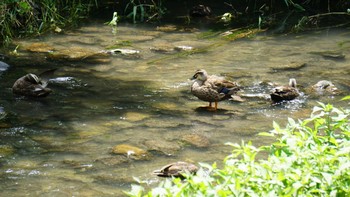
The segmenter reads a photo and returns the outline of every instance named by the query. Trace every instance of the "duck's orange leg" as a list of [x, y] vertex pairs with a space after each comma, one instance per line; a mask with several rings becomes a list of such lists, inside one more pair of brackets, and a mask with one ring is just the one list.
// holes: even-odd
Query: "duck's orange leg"
[[216, 101], [214, 107], [212, 106], [212, 102], [209, 102], [209, 106], [207, 108], [208, 111], [216, 111], [217, 109], [217, 103]]

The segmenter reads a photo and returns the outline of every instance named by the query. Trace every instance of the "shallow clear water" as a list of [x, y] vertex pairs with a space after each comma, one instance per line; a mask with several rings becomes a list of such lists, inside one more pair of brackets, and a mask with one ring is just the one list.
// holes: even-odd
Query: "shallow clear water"
[[[97, 52], [119, 43], [125, 43], [120, 48], [127, 48], [141, 51], [137, 56], [110, 55], [108, 63], [88, 63], [83, 61], [61, 61], [36, 58], [40, 53], [29, 53], [29, 60], [18, 62], [0, 75], [2, 93], [0, 104], [0, 112], [7, 115], [1, 120], [0, 135], [0, 175], [2, 196], [96, 196], [123, 195], [121, 191], [129, 189], [134, 176], [155, 185], [160, 179], [153, 176], [151, 172], [170, 162], [182, 160], [195, 162], [220, 163], [230, 152], [231, 148], [223, 144], [227, 142], [239, 143], [243, 141], [252, 141], [257, 146], [269, 143], [272, 139], [258, 137], [257, 133], [272, 129], [272, 120], [284, 125], [288, 116], [295, 119], [307, 117], [318, 100], [325, 102], [331, 102], [341, 107], [348, 104], [338, 100], [348, 94], [350, 85], [349, 46], [349, 30], [312, 32], [307, 34], [275, 36], [261, 34], [253, 38], [230, 41], [224, 39], [219, 35], [204, 39], [207, 30], [183, 31], [160, 31], [155, 27], [120, 25], [117, 34], [112, 34], [111, 27], [100, 24], [93, 24], [62, 35], [51, 35], [19, 42], [19, 53], [27, 54], [24, 47], [37, 42], [48, 44], [59, 50], [81, 47], [87, 50]], [[262, 82], [288, 83], [289, 78], [295, 77], [303, 94], [298, 100], [274, 106], [268, 100], [261, 98], [246, 98], [245, 102], [224, 101], [219, 103], [219, 111], [209, 112], [199, 107], [208, 105], [191, 95], [189, 79], [198, 68], [205, 68], [210, 74], [223, 75], [229, 79], [238, 81], [244, 88], [244, 94], [256, 95], [268, 93], [271, 87]], [[16, 79], [29, 72], [38, 73], [54, 67], [58, 69], [50, 85], [54, 92], [46, 98], [34, 99], [13, 96], [11, 90], [12, 85]], [[145, 142], [153, 141], [169, 143], [172, 151], [171, 155], [155, 151], [150, 151], [152, 157], [147, 160], [137, 160], [110, 153], [115, 145], [126, 144], [148, 150], [153, 149]], [[334, 96], [315, 96], [307, 93], [305, 89], [320, 80], [330, 80], [344, 93]], [[209, 139], [209, 145], [203, 148], [185, 143], [183, 138], [188, 134], [194, 134]], [[177, 46], [190, 46], [196, 49], [203, 49], [191, 53], [172, 51], [162, 53], [154, 51], [154, 47], [170, 49]], [[328, 59], [314, 53], [324, 51], [341, 51], [345, 56], [345, 60]], [[296, 69], [275, 69], [293, 63], [306, 64], [303, 68]]]

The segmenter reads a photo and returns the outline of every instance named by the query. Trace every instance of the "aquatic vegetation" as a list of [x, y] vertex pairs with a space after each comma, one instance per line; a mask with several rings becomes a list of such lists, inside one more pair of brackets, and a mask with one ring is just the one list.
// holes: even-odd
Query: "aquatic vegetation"
[[[215, 163], [211, 165], [202, 163], [196, 175], [186, 174], [186, 181], [182, 181], [178, 178], [168, 179], [161, 182], [159, 186], [147, 191], [140, 185], [132, 185], [131, 190], [125, 193], [130, 196], [253, 196], [346, 196], [350, 191], [349, 179], [350, 171], [350, 156], [349, 152], [350, 138], [350, 109], [343, 109], [337, 108], [330, 104], [319, 103], [319, 106], [315, 106], [309, 118], [302, 120], [288, 119], [288, 123], [284, 129], [277, 123], [273, 121], [273, 130], [259, 134], [264, 137], [273, 137], [276, 141], [267, 146], [255, 147], [251, 142], [238, 144], [226, 143], [234, 148], [232, 153], [225, 158], [223, 168], [218, 168]], [[343, 98], [349, 100], [350, 96]], [[260, 160], [256, 158], [265, 158]]]

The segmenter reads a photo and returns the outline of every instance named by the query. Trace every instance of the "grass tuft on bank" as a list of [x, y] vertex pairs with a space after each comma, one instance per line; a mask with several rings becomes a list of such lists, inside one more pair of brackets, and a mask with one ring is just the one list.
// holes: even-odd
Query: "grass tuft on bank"
[[60, 1], [48, 0], [2, 0], [0, 3], [0, 42], [4, 44], [9, 44], [13, 38], [40, 35], [40, 34], [49, 30], [54, 30], [58, 32], [66, 26], [77, 25], [81, 18], [86, 17], [90, 9], [96, 2], [93, 0], [75, 0], [71, 1], [67, 0]]

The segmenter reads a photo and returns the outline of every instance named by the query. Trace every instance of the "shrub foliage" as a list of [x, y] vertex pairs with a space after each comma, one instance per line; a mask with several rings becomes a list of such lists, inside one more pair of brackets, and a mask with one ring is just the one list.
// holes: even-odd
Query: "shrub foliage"
[[[330, 104], [321, 104], [315, 107], [309, 119], [295, 121], [289, 117], [286, 128], [282, 128], [274, 121], [273, 130], [259, 134], [264, 136], [273, 137], [277, 140], [269, 146], [254, 147], [252, 143], [228, 144], [233, 147], [233, 152], [224, 159], [224, 166], [221, 170], [215, 165], [201, 164], [202, 168], [196, 175], [187, 175], [187, 181], [182, 181], [178, 179], [168, 179], [161, 182], [159, 186], [148, 191], [139, 185], [133, 185], [131, 191], [125, 192], [130, 196], [241, 196], [341, 196], [347, 196], [350, 192], [350, 127], [349, 120], [350, 110], [337, 108]], [[264, 159], [258, 160], [256, 155], [268, 152]]]

